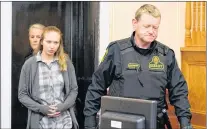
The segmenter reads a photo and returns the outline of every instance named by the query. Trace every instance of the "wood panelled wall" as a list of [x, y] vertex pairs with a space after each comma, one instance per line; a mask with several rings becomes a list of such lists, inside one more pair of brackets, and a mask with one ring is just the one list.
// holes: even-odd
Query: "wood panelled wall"
[[[205, 129], [206, 127], [206, 16], [206, 3], [204, 2], [186, 2], [185, 27], [185, 46], [181, 48], [181, 69], [186, 80], [188, 84], [189, 94], [189, 99], [191, 106], [191, 111], [193, 115], [191, 120], [192, 124], [195, 129]], [[175, 116], [173, 114], [174, 110], [170, 105], [170, 119], [172, 120], [173, 128], [179, 128], [179, 126]]]
[[185, 47], [181, 48], [181, 68], [184, 75], [188, 84], [189, 94], [189, 99], [191, 106], [191, 110], [193, 114], [192, 119], [192, 123], [195, 129], [196, 128], [206, 128], [206, 16], [206, 2], [186, 2], [186, 23], [185, 43]]

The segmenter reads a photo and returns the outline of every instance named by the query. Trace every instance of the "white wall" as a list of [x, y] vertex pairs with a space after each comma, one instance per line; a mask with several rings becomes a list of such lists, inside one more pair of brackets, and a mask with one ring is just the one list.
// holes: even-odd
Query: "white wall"
[[[158, 7], [160, 10], [162, 17], [161, 23], [159, 31], [158, 40], [163, 43], [167, 45], [173, 49], [175, 51], [179, 66], [181, 65], [180, 48], [184, 46], [185, 23], [185, 2], [101, 2], [101, 4], [107, 4], [107, 8], [103, 10], [100, 10], [100, 14], [104, 13], [109, 7], [108, 17], [106, 14], [102, 16], [106, 17], [101, 19], [108, 19], [109, 21], [109, 31], [107, 34], [105, 30], [104, 35], [100, 33], [100, 37], [102, 37], [105, 35], [109, 35], [109, 40], [108, 42], [104, 42], [100, 41], [100, 57], [103, 56], [104, 50], [105, 52], [105, 47], [102, 46], [107, 46], [110, 41], [116, 40], [124, 38], [129, 37], [133, 31], [131, 22], [137, 9], [142, 5], [148, 3], [152, 4]], [[108, 22], [108, 21], [103, 25], [107, 26]], [[103, 29], [108, 30], [108, 27]]]
[[110, 4], [107, 2], [100, 2], [100, 39], [99, 37], [100, 41], [99, 39], [100, 42], [99, 51], [100, 49], [99, 54], [99, 61], [101, 61], [101, 59], [105, 52], [105, 50], [107, 46], [110, 41], [109, 39], [110, 25], [109, 27], [110, 23], [109, 15], [110, 13]]
[[1, 106], [1, 128], [11, 128], [11, 46], [12, 36], [11, 38], [12, 30], [12, 7], [12, 3], [10, 2], [1, 2], [1, 83]]

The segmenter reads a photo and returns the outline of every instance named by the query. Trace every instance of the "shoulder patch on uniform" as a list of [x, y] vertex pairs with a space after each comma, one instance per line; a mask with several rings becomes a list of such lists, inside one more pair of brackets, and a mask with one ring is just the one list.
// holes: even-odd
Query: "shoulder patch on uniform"
[[153, 56], [151, 62], [149, 64], [149, 69], [164, 69], [164, 65], [160, 60], [158, 56]]
[[108, 48], [107, 48], [104, 55], [101, 59], [101, 62], [103, 62], [108, 53]]

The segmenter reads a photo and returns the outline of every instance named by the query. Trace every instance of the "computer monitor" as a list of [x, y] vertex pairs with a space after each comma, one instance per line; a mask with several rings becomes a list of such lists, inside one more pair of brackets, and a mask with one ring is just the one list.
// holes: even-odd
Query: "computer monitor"
[[157, 117], [157, 102], [155, 101], [138, 99], [119, 97], [107, 96], [103, 96], [101, 99], [101, 113], [99, 117], [99, 128], [102, 129], [118, 129], [116, 128], [123, 129], [156, 129]]

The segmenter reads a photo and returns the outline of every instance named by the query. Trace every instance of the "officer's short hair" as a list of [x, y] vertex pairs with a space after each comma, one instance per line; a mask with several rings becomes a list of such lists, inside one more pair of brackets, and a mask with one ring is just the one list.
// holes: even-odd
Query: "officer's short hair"
[[143, 5], [136, 11], [135, 15], [135, 19], [138, 20], [140, 19], [141, 15], [145, 13], [146, 14], [148, 14], [156, 18], [160, 17], [161, 19], [161, 14], [159, 10], [156, 6], [149, 4], [145, 4]]

